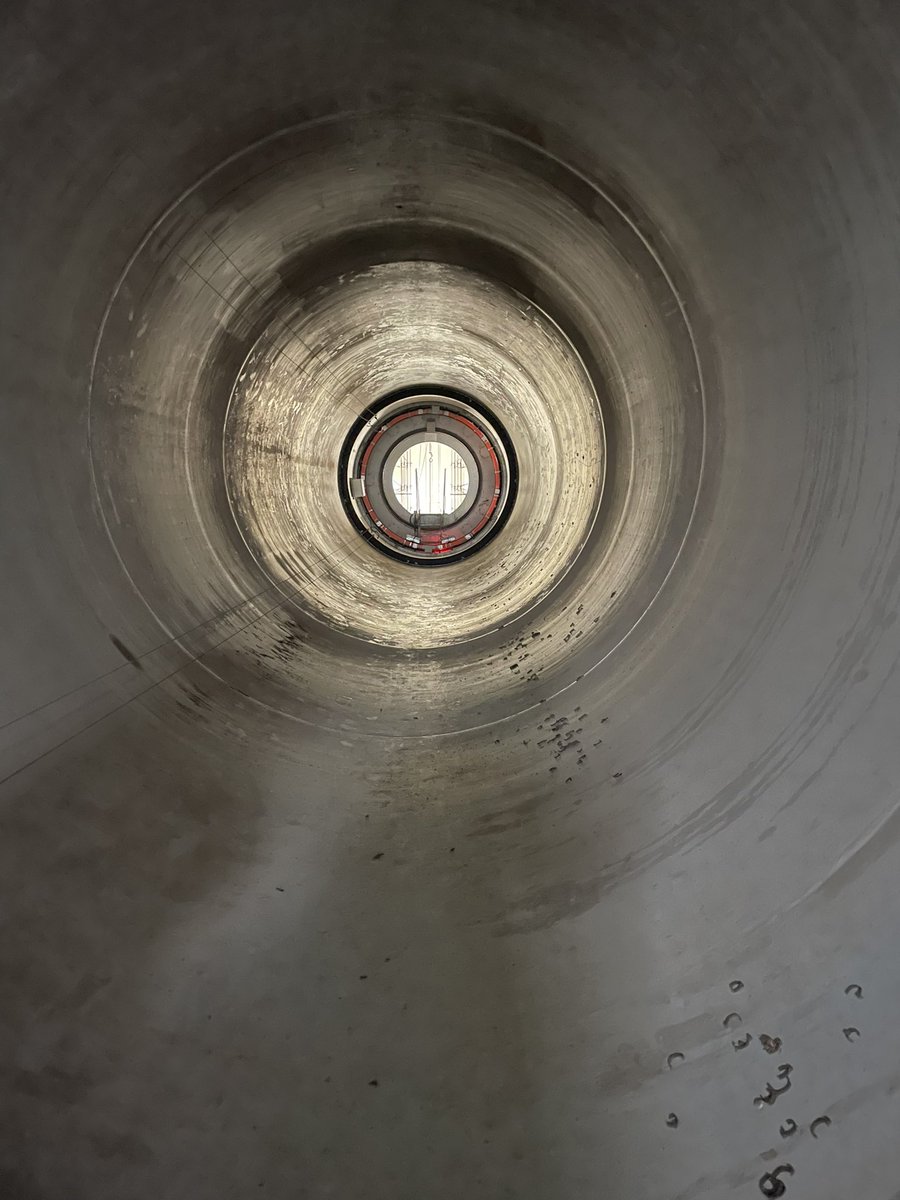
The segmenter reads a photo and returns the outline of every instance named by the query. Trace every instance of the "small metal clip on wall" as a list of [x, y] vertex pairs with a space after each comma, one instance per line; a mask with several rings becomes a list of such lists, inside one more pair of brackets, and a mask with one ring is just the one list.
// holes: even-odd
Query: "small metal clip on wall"
[[764, 1196], [774, 1198], [783, 1196], [786, 1191], [786, 1186], [780, 1176], [787, 1174], [792, 1176], [795, 1172], [792, 1164], [784, 1164], [765, 1174], [759, 1179], [759, 1189]]
[[793, 1069], [792, 1064], [784, 1064], [778, 1068], [777, 1077], [784, 1081], [782, 1087], [774, 1087], [770, 1083], [766, 1084], [764, 1092], [760, 1095], [754, 1098], [754, 1106], [773, 1105], [778, 1096], [789, 1090], [791, 1086], [790, 1075]]

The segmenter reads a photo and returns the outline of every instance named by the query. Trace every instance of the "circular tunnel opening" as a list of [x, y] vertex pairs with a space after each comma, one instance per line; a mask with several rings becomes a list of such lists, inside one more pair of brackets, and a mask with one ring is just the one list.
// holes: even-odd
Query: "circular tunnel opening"
[[437, 388], [390, 396], [364, 413], [348, 433], [340, 460], [339, 485], [345, 510], [358, 529], [376, 548], [408, 564], [433, 566], [456, 560], [481, 548], [502, 529], [514, 503], [516, 473], [514, 452], [508, 435], [494, 415], [469, 397]]

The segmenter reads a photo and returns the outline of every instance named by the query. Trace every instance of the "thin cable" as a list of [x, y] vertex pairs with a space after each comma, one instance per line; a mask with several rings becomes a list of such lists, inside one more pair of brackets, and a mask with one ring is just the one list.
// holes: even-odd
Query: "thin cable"
[[[317, 361], [331, 377], [341, 394], [344, 390], [343, 385], [339, 378], [335, 375], [326, 359], [321, 356], [320, 352], [310, 346], [294, 328], [280, 317], [275, 317], [276, 322], [302, 346], [309, 356]], [[209, 231], [204, 231], [209, 241], [213, 245], [260, 300], [265, 301], [264, 295], [241, 269], [234, 260]], [[282, 354], [300, 371], [304, 370], [288, 354], [279, 348], [270, 337], [273, 347]], [[368, 405], [364, 405], [361, 412], [375, 418], [378, 414]], [[197, 274], [218, 294], [222, 296], [207, 279], [198, 270]], [[349, 403], [352, 397], [348, 396], [345, 401]]]
[[192, 657], [187, 661], [125, 700], [112, 709], [72, 733], [0, 779], [0, 787], [54, 752], [125, 708], [135, 700], [140, 698], [202, 658], [277, 609], [284, 601], [284, 597], [280, 597], [278, 602], [270, 608], [260, 613], [252, 620]]
[[166, 639], [155, 646], [134, 656], [135, 662], [124, 662], [25, 712], [0, 725], [0, 732], [90, 687], [119, 672], [133, 666], [162, 649], [231, 614], [245, 605], [257, 599], [267, 591], [282, 585], [276, 580], [256, 593], [240, 601], [234, 605], [187, 629]]
[[[230, 310], [240, 317], [240, 313], [235, 304], [231, 301], [192, 263], [176, 250], [171, 252], [199, 278], [201, 282], [208, 286]], [[277, 345], [272, 337], [264, 330], [260, 337], [269, 341], [277, 353], [285, 357], [298, 372], [302, 373], [303, 369], [285, 350]]]

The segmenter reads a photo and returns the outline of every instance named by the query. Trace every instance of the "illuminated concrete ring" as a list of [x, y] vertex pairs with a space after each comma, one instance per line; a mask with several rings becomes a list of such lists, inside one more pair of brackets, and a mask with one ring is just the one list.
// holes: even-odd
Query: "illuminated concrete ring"
[[503, 526], [515, 500], [516, 475], [513, 448], [498, 420], [468, 396], [430, 387], [391, 395], [364, 413], [351, 429], [344, 444], [339, 467], [339, 484], [345, 509], [362, 534], [383, 552], [414, 565], [436, 565], [456, 560], [482, 547]]

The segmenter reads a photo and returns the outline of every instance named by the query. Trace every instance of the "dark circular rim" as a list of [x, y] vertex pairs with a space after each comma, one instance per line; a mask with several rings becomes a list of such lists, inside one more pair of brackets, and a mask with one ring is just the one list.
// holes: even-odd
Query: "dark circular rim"
[[[375, 547], [392, 558], [416, 566], [435, 566], [458, 562], [481, 548], [500, 531], [511, 513], [517, 489], [518, 477], [515, 455], [508, 435], [495, 416], [472, 396], [444, 386], [427, 384], [392, 391], [360, 414], [347, 433], [338, 462], [338, 482], [343, 508], [359, 532]], [[435, 430], [438, 420], [442, 426], [435, 438], [450, 444], [477, 473], [476, 485], [450, 520], [437, 525], [416, 522], [415, 515], [400, 508], [384, 478], [386, 464], [391, 462], [392, 451], [419, 433]]]

